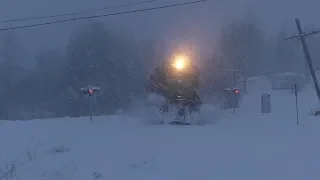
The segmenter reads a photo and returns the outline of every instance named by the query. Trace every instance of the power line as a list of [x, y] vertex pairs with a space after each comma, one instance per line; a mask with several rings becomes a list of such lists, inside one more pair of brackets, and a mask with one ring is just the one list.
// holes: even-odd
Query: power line
[[62, 23], [72, 21], [82, 20], [89, 19], [104, 17], [120, 15], [129, 14], [140, 12], [149, 11], [174, 7], [188, 5], [205, 2], [210, 0], [198, 0], [196, 1], [192, 1], [183, 3], [171, 4], [172, 5], [161, 6], [149, 8], [140, 9], [136, 10], [119, 12], [100, 15], [91, 16], [87, 16], [76, 18], [60, 20], [47, 22], [35, 24], [33, 24], [21, 26], [12, 27], [8, 28], [4, 28], [0, 29], [0, 31], [5, 31], [19, 29], [34, 27], [40, 26], [44, 26], [54, 24]]
[[149, 3], [154, 2], [159, 0], [143, 0], [145, 1], [140, 1], [132, 3], [119, 5], [113, 6], [109, 6], [97, 9], [93, 9], [89, 10], [74, 12], [70, 13], [66, 13], [53, 15], [40, 16], [36, 16], [25, 18], [14, 19], [6, 20], [1, 20], [0, 23], [18, 22], [30, 20], [35, 20], [42, 19], [53, 18], [66, 16], [77, 15], [92, 12], [102, 11], [104, 10], [120, 8], [132, 6], [136, 5]]

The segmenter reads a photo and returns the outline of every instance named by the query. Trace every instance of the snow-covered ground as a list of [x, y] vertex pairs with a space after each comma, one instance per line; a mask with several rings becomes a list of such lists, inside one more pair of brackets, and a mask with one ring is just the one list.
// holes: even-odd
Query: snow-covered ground
[[[219, 121], [213, 120], [217, 123], [200, 126], [147, 125], [138, 116], [134, 117], [123, 115], [95, 117], [93, 123], [87, 118], [68, 118], [47, 120], [17, 121], [0, 121], [0, 162], [2, 163], [4, 172], [12, 172], [12, 179], [27, 180], [51, 180], [55, 179], [72, 180], [88, 180], [92, 179], [109, 180], [126, 180], [130, 179], [149, 180], [305, 180], [320, 180], [320, 146], [319, 142], [320, 132], [320, 123], [317, 117], [307, 116], [308, 110], [317, 107], [317, 100], [311, 87], [299, 94], [299, 101], [300, 125], [296, 125], [295, 98], [290, 92], [272, 91], [266, 86], [257, 81], [248, 87], [256, 90], [245, 96], [241, 107], [237, 109], [235, 114], [227, 111], [220, 114]], [[260, 114], [260, 95], [265, 92], [271, 93], [272, 114]], [[208, 119], [216, 117], [217, 111], [212, 111], [211, 116], [207, 115]]]

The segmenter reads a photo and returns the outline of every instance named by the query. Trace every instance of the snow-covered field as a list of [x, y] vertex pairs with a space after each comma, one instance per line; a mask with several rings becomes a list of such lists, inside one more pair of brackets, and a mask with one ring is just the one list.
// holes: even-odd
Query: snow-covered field
[[[92, 123], [86, 118], [22, 121], [0, 121], [0, 161], [3, 172], [12, 172], [6, 175], [11, 179], [28, 180], [88, 180], [92, 179], [109, 180], [126, 180], [130, 179], [145, 180], [320, 180], [320, 146], [319, 142], [320, 132], [320, 123], [318, 118], [307, 116], [308, 110], [317, 107], [317, 100], [312, 88], [308, 88], [303, 92], [299, 94], [300, 125], [296, 125], [295, 99], [292, 93], [277, 91], [272, 92], [266, 85], [252, 83], [249, 88], [259, 87], [245, 97], [241, 107], [237, 109], [235, 114], [227, 111], [220, 114], [220, 119], [213, 124], [198, 126], [147, 125], [138, 117], [131, 117], [124, 115], [96, 117]], [[260, 114], [260, 97], [262, 92], [271, 92], [272, 114]], [[216, 117], [214, 110], [207, 118]], [[1, 180], [8, 177], [0, 177]]]

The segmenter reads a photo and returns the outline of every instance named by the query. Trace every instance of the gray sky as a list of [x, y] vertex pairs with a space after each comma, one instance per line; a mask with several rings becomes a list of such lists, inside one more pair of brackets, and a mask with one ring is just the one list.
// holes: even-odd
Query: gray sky
[[[320, 11], [318, 11], [320, 4], [320, 0], [306, 0], [302, 1], [292, 0], [211, 0], [211, 1], [194, 5], [133, 14], [101, 18], [99, 20], [106, 22], [108, 26], [116, 29], [120, 28], [125, 29], [133, 33], [136, 37], [147, 38], [156, 35], [162, 37], [167, 44], [169, 48], [179, 44], [183, 45], [192, 43], [204, 54], [208, 55], [213, 48], [218, 35], [221, 24], [233, 18], [242, 16], [246, 10], [253, 7], [261, 21], [261, 23], [267, 32], [272, 33], [276, 32], [280, 27], [284, 26], [291, 29], [295, 25], [293, 18], [297, 17], [300, 18], [303, 24], [315, 28], [320, 28], [320, 22], [314, 17], [319, 17]], [[0, 0], [0, 20], [64, 13], [99, 8], [110, 5], [116, 5], [129, 3], [136, 1], [128, 0], [110, 0], [106, 2], [105, 0], [4, 0]], [[70, 35], [76, 27], [86, 21], [79, 21], [40, 27], [15, 30], [26, 50], [26, 59], [31, 59], [35, 53], [43, 49], [55, 48], [59, 48], [63, 49]], [[142, 8], [181, 2], [192, 1], [190, 0], [162, 0], [158, 2], [127, 8], [115, 9], [94, 14], [110, 13], [113, 12], [131, 10], [137, 8]], [[0, 28], [11, 26], [17, 26], [30, 23], [37, 23], [42, 21], [37, 20], [22, 23], [0, 24]], [[6, 33], [0, 32], [0, 37]], [[296, 33], [296, 28], [291, 30]], [[58, 18], [45, 20], [56, 20]]]

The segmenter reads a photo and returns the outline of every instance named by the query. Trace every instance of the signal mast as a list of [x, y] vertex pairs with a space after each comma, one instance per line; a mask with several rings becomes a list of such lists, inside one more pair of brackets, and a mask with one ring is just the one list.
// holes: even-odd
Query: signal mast
[[[88, 85], [89, 86], [85, 86], [85, 87], [80, 89], [82, 92], [83, 90], [84, 95], [89, 97], [89, 109], [90, 117], [90, 121], [92, 121], [92, 116], [93, 106], [93, 102], [96, 92], [100, 91], [100, 87], [96, 86]], [[91, 74], [92, 73], [91, 68], [95, 66], [94, 65], [90, 65], [89, 68], [89, 78]]]

